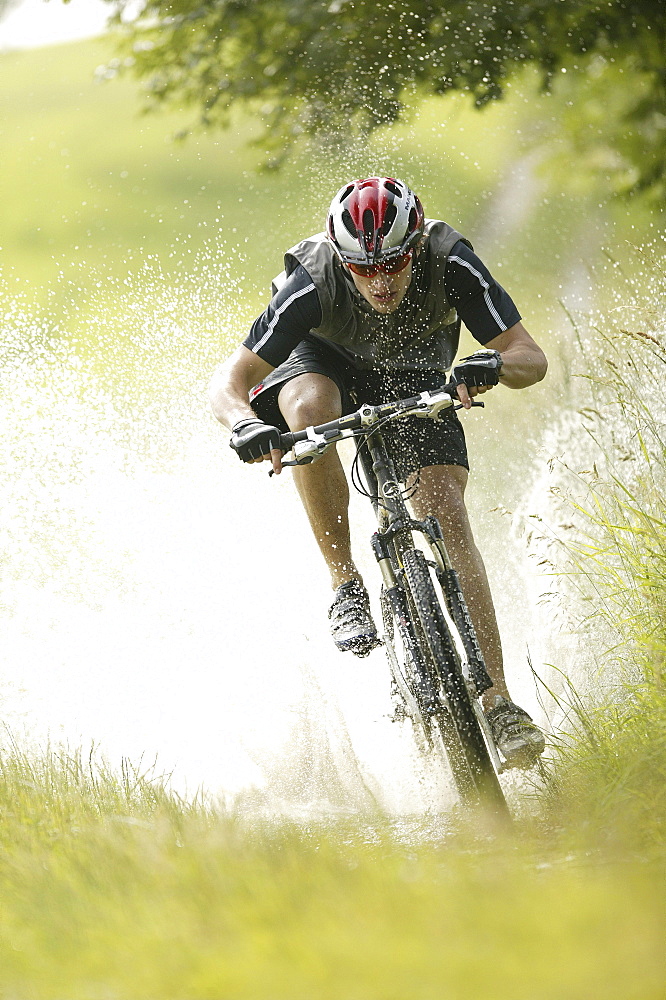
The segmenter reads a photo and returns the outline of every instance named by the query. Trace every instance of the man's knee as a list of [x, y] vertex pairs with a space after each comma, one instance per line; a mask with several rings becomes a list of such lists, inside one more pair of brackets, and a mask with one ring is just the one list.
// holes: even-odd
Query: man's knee
[[321, 424], [338, 418], [342, 411], [340, 392], [336, 384], [326, 376], [312, 373], [294, 378], [283, 387], [278, 398], [279, 407], [291, 430], [300, 430], [306, 427]]
[[428, 507], [435, 508], [430, 512], [434, 513], [444, 508], [456, 512], [458, 516], [466, 516], [466, 509], [464, 497], [468, 474], [467, 470], [459, 466], [447, 465], [445, 466], [429, 466], [420, 470], [416, 483], [416, 492], [414, 498], [414, 505], [420, 508]]
[[430, 466], [421, 470], [417, 488], [412, 501], [417, 516], [422, 517], [428, 514], [434, 514], [438, 519], [447, 539], [447, 543], [455, 542], [466, 547], [474, 543], [464, 496], [468, 473], [464, 467], [451, 466]]

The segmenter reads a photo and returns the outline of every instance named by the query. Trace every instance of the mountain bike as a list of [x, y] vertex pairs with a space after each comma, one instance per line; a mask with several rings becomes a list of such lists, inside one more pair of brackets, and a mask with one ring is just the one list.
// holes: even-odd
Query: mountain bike
[[417, 397], [376, 405], [365, 404], [355, 412], [319, 426], [280, 435], [280, 448], [294, 457], [282, 465], [299, 465], [313, 462], [329, 448], [346, 439], [355, 439], [357, 446], [351, 477], [356, 488], [371, 499], [378, 524], [370, 542], [382, 576], [380, 600], [384, 632], [379, 642], [384, 646], [390, 667], [397, 718], [409, 718], [427, 748], [445, 755], [462, 803], [489, 806], [498, 814], [510, 815], [498, 777], [505, 764], [495, 744], [480, 702], [480, 695], [492, 685], [456, 573], [447, 552], [440, 524], [433, 515], [419, 521], [411, 517], [407, 504], [409, 492], [397, 478], [388, 440], [381, 431], [392, 421], [411, 416], [437, 420], [443, 411], [457, 404], [456, 390], [450, 384], [434, 392], [423, 392]]

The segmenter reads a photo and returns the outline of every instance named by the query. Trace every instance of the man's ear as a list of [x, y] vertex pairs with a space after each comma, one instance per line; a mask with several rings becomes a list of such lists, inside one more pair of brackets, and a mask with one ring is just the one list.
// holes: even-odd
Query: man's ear
[[418, 256], [425, 247], [427, 240], [427, 234], [423, 234], [415, 246], [414, 249], [415, 256]]

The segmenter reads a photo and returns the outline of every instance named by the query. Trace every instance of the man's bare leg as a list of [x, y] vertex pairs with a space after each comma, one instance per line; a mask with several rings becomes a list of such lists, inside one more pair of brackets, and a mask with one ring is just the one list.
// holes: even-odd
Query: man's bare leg
[[[314, 534], [331, 576], [333, 589], [354, 578], [362, 580], [352, 558], [348, 516], [349, 490], [346, 476], [336, 450], [332, 448], [312, 464], [294, 467], [294, 480]], [[279, 407], [291, 430], [296, 431], [338, 418], [342, 411], [340, 393], [336, 384], [324, 375], [309, 373], [297, 377], [286, 383], [280, 391], [278, 398]]]
[[[467, 470], [458, 466], [431, 466], [421, 470], [418, 490], [411, 502], [417, 517], [434, 514], [440, 522], [452, 561], [457, 570], [488, 670], [495, 684], [483, 698], [487, 708], [493, 695], [500, 694], [509, 699], [503, 668], [501, 644], [492, 598], [483, 561], [474, 541], [464, 501], [464, 493], [468, 476]], [[348, 516], [349, 492], [347, 479], [336, 451], [331, 449], [313, 464], [294, 468], [294, 479], [314, 534], [328, 567], [334, 589], [353, 578], [362, 579], [352, 558]], [[280, 409], [291, 430], [299, 430], [335, 419], [341, 415], [341, 401], [338, 386], [324, 375], [310, 373], [294, 378], [284, 385], [278, 397]]]
[[501, 695], [510, 701], [504, 673], [501, 643], [493, 601], [483, 560], [474, 540], [464, 500], [464, 494], [468, 476], [467, 470], [459, 465], [428, 466], [421, 470], [418, 488], [411, 501], [416, 516], [421, 519], [430, 514], [435, 515], [440, 523], [451, 560], [459, 576], [462, 588], [493, 685], [481, 698], [485, 708], [491, 707], [495, 695]]

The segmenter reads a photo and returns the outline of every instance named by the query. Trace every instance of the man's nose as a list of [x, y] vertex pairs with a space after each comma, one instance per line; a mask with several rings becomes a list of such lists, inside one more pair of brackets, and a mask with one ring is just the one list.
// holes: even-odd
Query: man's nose
[[384, 271], [378, 271], [376, 275], [373, 278], [371, 288], [383, 291], [390, 288], [390, 282], [389, 277]]

